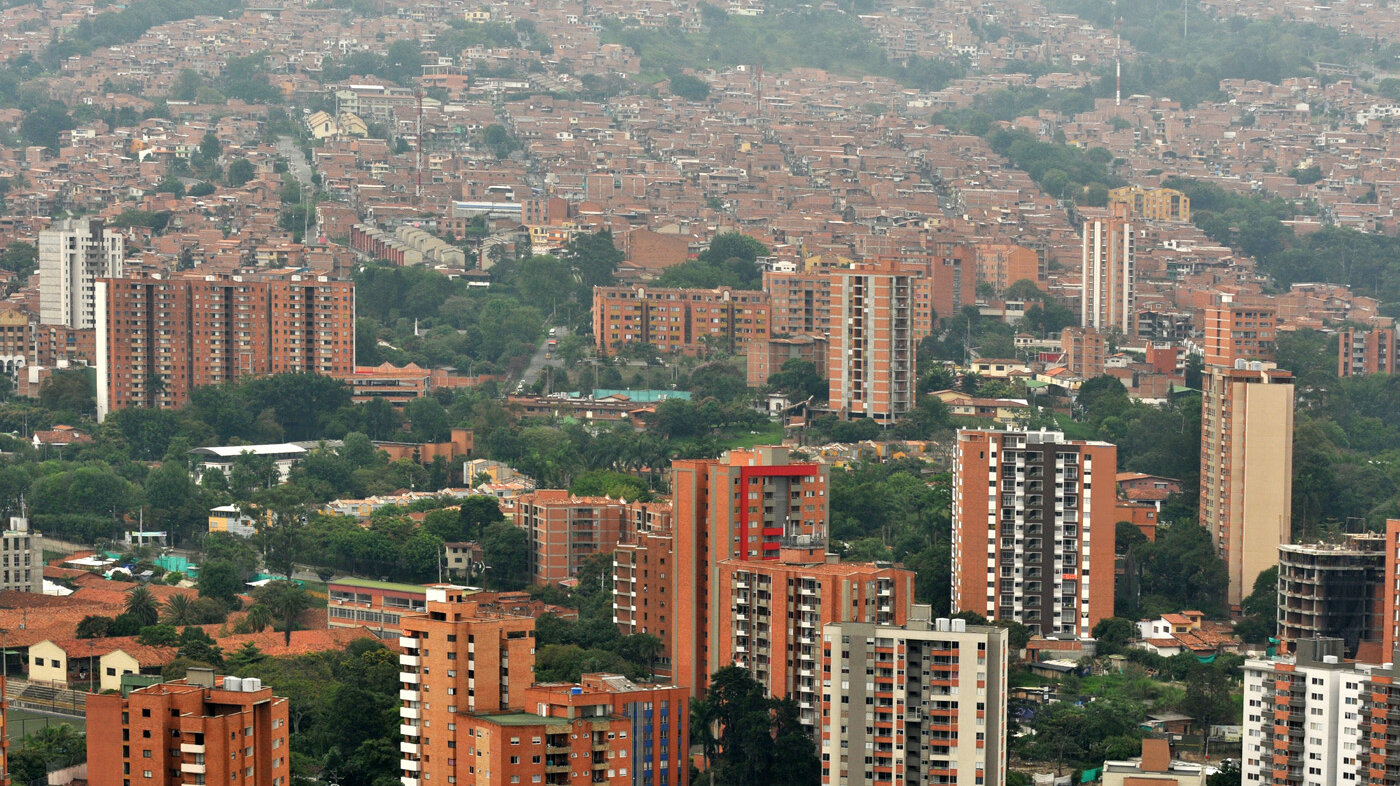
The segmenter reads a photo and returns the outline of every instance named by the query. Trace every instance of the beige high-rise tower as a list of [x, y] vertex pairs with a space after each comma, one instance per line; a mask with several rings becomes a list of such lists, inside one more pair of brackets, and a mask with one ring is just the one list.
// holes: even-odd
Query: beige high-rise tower
[[1240, 360], [1232, 367], [1210, 366], [1204, 379], [1201, 451], [1200, 522], [1209, 532], [1217, 550], [1226, 563], [1229, 576], [1228, 602], [1235, 607], [1250, 592], [1259, 573], [1278, 563], [1278, 546], [1290, 540], [1294, 386], [1292, 374], [1268, 363]]

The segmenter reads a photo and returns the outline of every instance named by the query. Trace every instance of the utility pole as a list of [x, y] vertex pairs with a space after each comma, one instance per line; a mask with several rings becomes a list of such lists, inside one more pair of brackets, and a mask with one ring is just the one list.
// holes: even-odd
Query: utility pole
[[422, 134], [423, 104], [423, 93], [420, 85], [415, 94], [417, 104], [416, 135], [415, 145], [416, 149], [416, 196], [421, 208], [422, 192], [422, 156], [423, 138]]

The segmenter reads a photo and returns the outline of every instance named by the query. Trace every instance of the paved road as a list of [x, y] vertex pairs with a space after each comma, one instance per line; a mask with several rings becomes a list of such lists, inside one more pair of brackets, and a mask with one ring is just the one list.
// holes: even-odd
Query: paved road
[[276, 148], [279, 154], [288, 161], [290, 172], [303, 187], [310, 187], [312, 183], [312, 170], [294, 139], [288, 136], [280, 136], [277, 141]]
[[[304, 194], [303, 199], [309, 199], [313, 193], [312, 176], [313, 171], [295, 140], [288, 136], [279, 136], [275, 147], [279, 154], [288, 162], [289, 170], [293, 176], [302, 187]], [[312, 224], [308, 227], [307, 238], [313, 238], [317, 237], [314, 210], [311, 215]]]
[[[544, 372], [545, 366], [550, 365], [558, 366], [563, 364], [557, 362], [557, 358], [553, 360], [546, 360], [545, 355], [550, 353], [548, 342], [550, 338], [547, 334], [522, 374], [521, 383], [528, 387], [534, 384]], [[556, 334], [553, 338], [561, 340], [570, 333], [566, 327], [560, 326], [556, 328]]]

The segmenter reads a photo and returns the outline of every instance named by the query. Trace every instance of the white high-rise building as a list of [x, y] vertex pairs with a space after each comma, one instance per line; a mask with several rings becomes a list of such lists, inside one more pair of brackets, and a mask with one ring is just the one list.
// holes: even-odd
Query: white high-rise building
[[1133, 335], [1135, 304], [1134, 277], [1135, 273], [1133, 228], [1124, 206], [1118, 205], [1112, 208], [1109, 215], [1089, 218], [1084, 221], [1082, 239], [1082, 271], [1081, 326], [1104, 331], [1117, 327], [1125, 334]]
[[1002, 784], [1006, 783], [1007, 743], [1006, 730], [1009, 633], [1001, 627], [967, 625], [962, 619], [931, 619], [930, 606], [913, 606], [906, 625], [894, 626], [860, 622], [826, 624], [822, 636], [822, 785], [862, 786], [877, 784]]
[[1244, 667], [1244, 697], [1242, 779], [1244, 784], [1284, 784], [1288, 786], [1335, 786], [1339, 784], [1392, 783], [1396, 780], [1373, 780], [1367, 777], [1372, 743], [1371, 701], [1373, 672], [1379, 672], [1381, 667], [1342, 660], [1343, 640], [1323, 638], [1296, 642], [1296, 654], [1275, 659], [1248, 659]]
[[39, 232], [40, 316], [42, 323], [80, 329], [91, 329], [96, 326], [95, 285], [98, 278], [122, 276], [124, 239], [119, 233], [108, 231], [101, 220], [70, 219], [56, 223], [52, 228]]

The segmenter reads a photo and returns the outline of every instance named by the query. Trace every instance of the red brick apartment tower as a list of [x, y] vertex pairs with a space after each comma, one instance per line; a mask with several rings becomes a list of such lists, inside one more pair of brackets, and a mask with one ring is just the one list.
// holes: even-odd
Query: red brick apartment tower
[[664, 524], [639, 528], [614, 550], [614, 593], [613, 618], [623, 635], [647, 633], [656, 636], [661, 640], [664, 650], [655, 665], [656, 674], [673, 677], [672, 654], [675, 650], [672, 637], [678, 617], [676, 579], [677, 564], [674, 554], [674, 537], [668, 509]]
[[670, 289], [666, 288], [614, 286], [593, 288], [593, 322], [596, 350], [601, 355], [613, 355], [629, 344], [648, 343], [661, 352], [697, 355], [714, 346], [741, 347], [751, 341], [766, 339], [769, 334], [770, 313], [768, 293], [727, 288], [714, 289]]
[[871, 418], [883, 425], [889, 425], [913, 407], [916, 375], [915, 362], [917, 340], [914, 334], [915, 274], [892, 262], [832, 272], [832, 310], [828, 369], [830, 407], [844, 418]]
[[973, 611], [989, 618], [1015, 620], [1028, 626], [1034, 634], [1088, 637], [1097, 621], [1113, 615], [1116, 517], [1116, 447], [1108, 443], [1065, 440], [1060, 432], [963, 430], [958, 433], [955, 452], [956, 480], [953, 491], [953, 611]]
[[[578, 685], [570, 683], [536, 684], [525, 692], [525, 708], [554, 724], [561, 718], [572, 719], [607, 717], [611, 721], [606, 746], [618, 749], [603, 756], [603, 741], [595, 734], [591, 742], [590, 755], [594, 775], [607, 768], [610, 777], [619, 777], [620, 783], [657, 786], [686, 786], [689, 774], [689, 690], [677, 685], [638, 685], [617, 674], [585, 674]], [[533, 782], [522, 776], [521, 783]]]
[[1277, 325], [1277, 309], [1272, 303], [1256, 298], [1234, 299], [1227, 294], [1221, 303], [1205, 308], [1205, 330], [1204, 361], [1207, 366], [1232, 367], [1237, 360], [1270, 361], [1274, 360]]
[[349, 378], [354, 373], [354, 283], [291, 273], [268, 273], [251, 276], [197, 276], [186, 274], [101, 279], [96, 283], [98, 394], [99, 418], [112, 410], [135, 406], [177, 407], [187, 402], [192, 388], [263, 374], [299, 371]]
[[[1363, 688], [1360, 705], [1362, 750], [1357, 754], [1361, 765], [1359, 783], [1381, 786], [1400, 786], [1400, 731], [1400, 674], [1394, 666], [1399, 661], [1391, 654], [1392, 660], [1371, 672]], [[1395, 523], [1392, 519], [1388, 524], [1388, 529]]]
[[256, 679], [216, 678], [210, 670], [191, 669], [188, 678], [133, 690], [128, 694], [89, 694], [86, 710], [89, 782], [93, 786], [130, 786], [134, 784], [234, 784], [238, 786], [289, 786], [288, 700], [275, 696]]
[[763, 277], [763, 287], [770, 297], [770, 334], [775, 336], [826, 335], [829, 329], [832, 290], [829, 273], [822, 271], [783, 273], [766, 272]]
[[728, 559], [776, 560], [784, 547], [802, 549], [807, 554], [824, 552], [828, 517], [828, 467], [813, 463], [790, 463], [786, 447], [760, 447], [750, 450], [734, 450], [717, 459], [675, 461], [673, 465], [673, 565], [664, 574], [674, 588], [668, 615], [671, 635], [664, 654], [671, 659], [673, 681], [702, 694], [710, 673], [732, 661], [732, 653], [716, 649], [713, 634], [728, 623], [729, 609], [710, 603], [719, 580], [720, 563]]
[[713, 668], [732, 665], [747, 668], [770, 696], [791, 698], [798, 703], [800, 721], [812, 731], [820, 725], [821, 678], [821, 635], [825, 625], [844, 622], [866, 622], [879, 625], [901, 625], [906, 622], [913, 599], [914, 572], [887, 564], [849, 563], [803, 560], [806, 555], [785, 553], [782, 561], [725, 560], [721, 564], [714, 594], [722, 623], [712, 630], [712, 650], [725, 659]]
[[401, 621], [400, 656], [401, 702], [401, 768], [405, 786], [417, 786], [420, 778], [430, 786], [467, 774], [467, 756], [452, 732], [462, 715], [469, 713], [495, 713], [522, 708], [525, 691], [533, 681], [535, 635], [533, 618], [500, 613], [477, 603], [459, 588], [428, 587], [425, 614], [404, 616]]
[[565, 489], [545, 489], [522, 495], [516, 502], [516, 524], [528, 533], [530, 545], [530, 566], [536, 583], [555, 584], [573, 577], [585, 559], [592, 554], [612, 552], [619, 541], [628, 504], [621, 501], [594, 497], [574, 497]]
[[1395, 331], [1393, 327], [1374, 327], [1368, 330], [1349, 328], [1339, 332], [1338, 375], [1342, 377], [1381, 373], [1395, 373]]
[[1400, 645], [1400, 519], [1388, 519], [1386, 523], [1384, 546], [1385, 560], [1382, 585], [1382, 600], [1383, 612], [1381, 630], [1381, 652], [1387, 654], [1393, 653]]

